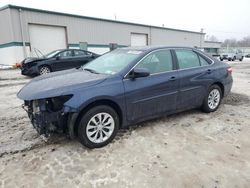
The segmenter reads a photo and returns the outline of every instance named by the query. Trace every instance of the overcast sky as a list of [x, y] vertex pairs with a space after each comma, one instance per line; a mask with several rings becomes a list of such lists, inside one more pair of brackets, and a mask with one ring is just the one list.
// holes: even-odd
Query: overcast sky
[[61, 12], [76, 14], [87, 16], [111, 19], [115, 19], [115, 15], [117, 20], [131, 22], [160, 26], [164, 25], [165, 27], [189, 30], [194, 31], [199, 31], [204, 27], [204, 32], [210, 35], [214, 35], [221, 41], [227, 38], [232, 38], [241, 39], [242, 37], [250, 35], [250, 0], [168, 0], [147, 0], [149, 1], [141, 0], [0, 0], [0, 6], [10, 4]]

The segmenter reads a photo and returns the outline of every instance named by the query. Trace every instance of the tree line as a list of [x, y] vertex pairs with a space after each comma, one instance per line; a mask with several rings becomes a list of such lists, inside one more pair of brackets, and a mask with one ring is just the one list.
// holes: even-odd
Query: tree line
[[[222, 47], [228, 47], [226, 46], [233, 47], [250, 47], [250, 35], [248, 36], [241, 38], [243, 39], [238, 40], [234, 38], [229, 39], [225, 39], [222, 43]], [[212, 35], [213, 36], [208, 37], [207, 40], [217, 42], [219, 41], [216, 37]]]

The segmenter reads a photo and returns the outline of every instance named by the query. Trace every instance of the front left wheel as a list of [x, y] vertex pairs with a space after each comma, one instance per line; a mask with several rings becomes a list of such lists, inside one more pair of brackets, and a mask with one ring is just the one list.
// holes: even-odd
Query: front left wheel
[[114, 138], [119, 128], [119, 118], [115, 110], [112, 108], [108, 106], [104, 105], [100, 105], [92, 108], [87, 112], [85, 113], [80, 121], [78, 128], [78, 137], [81, 143], [85, 146], [91, 149], [95, 148], [99, 148], [104, 146], [111, 142]]
[[41, 65], [43, 66], [40, 66], [39, 70], [39, 74], [42, 75], [50, 73], [51, 71], [50, 67], [46, 65]]

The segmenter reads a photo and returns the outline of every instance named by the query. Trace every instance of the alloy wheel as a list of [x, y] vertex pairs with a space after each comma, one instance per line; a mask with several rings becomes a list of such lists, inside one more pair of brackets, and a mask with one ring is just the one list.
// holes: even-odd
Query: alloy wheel
[[115, 127], [115, 122], [113, 118], [110, 114], [106, 113], [99, 113], [95, 115], [89, 120], [89, 121], [86, 127], [86, 133], [89, 140], [94, 143], [102, 143], [109, 139], [113, 132]]
[[47, 74], [51, 72], [49, 68], [45, 66], [43, 67], [41, 67], [40, 71], [40, 75]]
[[213, 110], [218, 107], [218, 104], [219, 106], [221, 96], [220, 95], [220, 91], [218, 89], [215, 89], [211, 90], [211, 91], [208, 96], [208, 104], [209, 108]]

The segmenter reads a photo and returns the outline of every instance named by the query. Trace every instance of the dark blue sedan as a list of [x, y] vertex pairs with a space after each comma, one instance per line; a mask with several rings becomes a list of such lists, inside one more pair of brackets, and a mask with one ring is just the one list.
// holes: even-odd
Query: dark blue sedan
[[32, 123], [39, 133], [47, 135], [51, 132], [56, 131], [65, 131], [71, 138], [78, 137], [81, 143], [89, 148], [96, 148], [104, 146], [113, 140], [116, 134], [118, 129], [128, 127], [129, 125], [165, 115], [195, 108], [200, 108], [205, 112], [212, 112], [216, 111], [220, 104], [222, 98], [226, 96], [230, 91], [232, 86], [232, 68], [227, 64], [217, 60], [196, 49], [181, 47], [151, 47], [117, 49], [94, 60], [80, 68], [57, 72], [35, 78], [18, 92], [18, 97], [25, 101], [23, 106], [27, 113]]

